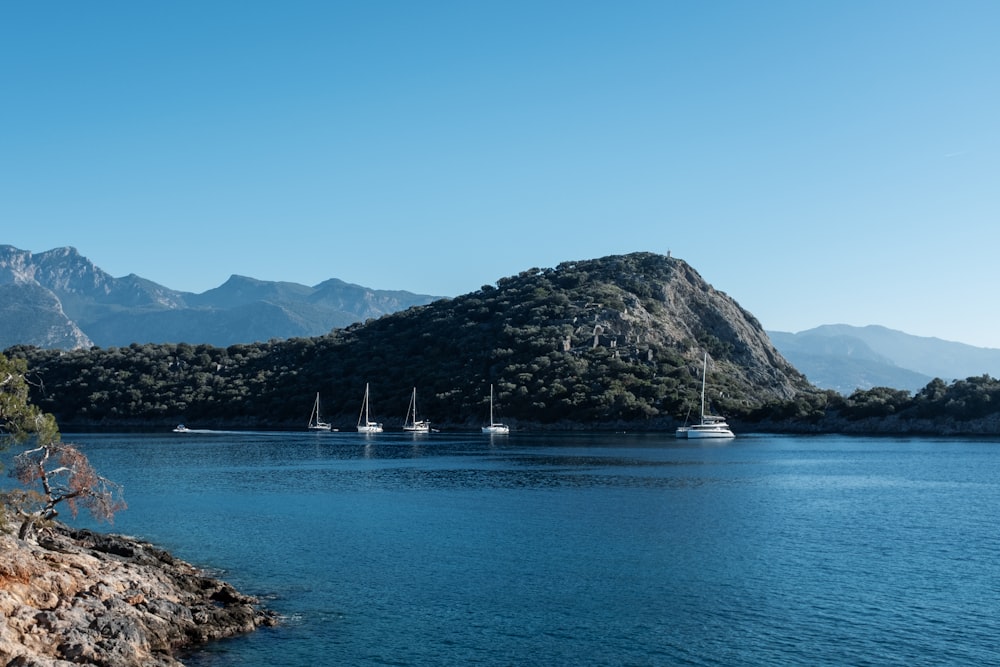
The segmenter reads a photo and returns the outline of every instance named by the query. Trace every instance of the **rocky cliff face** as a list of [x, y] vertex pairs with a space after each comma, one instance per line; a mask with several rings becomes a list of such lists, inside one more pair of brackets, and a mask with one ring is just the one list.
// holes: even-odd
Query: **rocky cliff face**
[[[541, 325], [572, 322], [573, 329], [565, 344], [577, 349], [587, 346], [613, 346], [620, 356], [638, 359], [646, 355], [650, 360], [675, 354], [684, 358], [693, 375], [700, 376], [704, 353], [709, 353], [711, 372], [725, 378], [729, 389], [754, 401], [790, 398], [810, 386], [807, 380], [776, 350], [757, 319], [726, 294], [713, 288], [684, 260], [650, 253], [634, 253], [627, 255], [564, 263], [554, 269], [534, 270], [498, 282], [498, 291], [516, 294], [518, 298], [557, 290], [566, 297], [559, 320], [535, 323]], [[528, 298], [536, 313], [535, 302]]]
[[35, 283], [27, 282], [16, 284], [0, 284], [0, 350], [18, 341], [31, 341], [37, 346], [46, 348], [77, 349], [92, 346], [92, 341], [63, 310], [61, 302], [53, 292]]
[[9, 535], [0, 534], [0, 663], [9, 667], [59, 667], [80, 664], [120, 667], [172, 667], [182, 664], [174, 657], [178, 650], [212, 640], [252, 631], [277, 622], [274, 616], [258, 607], [255, 600], [236, 591], [228, 584], [205, 576], [192, 566], [147, 543], [123, 537], [57, 527], [42, 533], [37, 544], [20, 541]]
[[629, 255], [563, 265], [554, 272], [584, 270], [589, 278], [604, 276], [617, 288], [624, 307], [605, 309], [599, 314], [595, 313], [595, 326], [605, 335], [617, 333], [625, 340], [644, 340], [659, 349], [676, 349], [687, 359], [695, 374], [699, 376], [704, 352], [709, 353], [715, 371], [729, 379], [731, 386], [751, 395], [766, 387], [769, 399], [788, 399], [809, 386], [807, 381], [775, 348], [756, 318], [725, 293], [717, 290], [704, 280], [693, 267], [682, 260], [648, 253], [635, 253]]
[[91, 345], [91, 340], [65, 312], [58, 295], [38, 281], [40, 267], [33, 254], [10, 246], [0, 246], [0, 349], [21, 342], [30, 342], [41, 347], [52, 348], [77, 349]]

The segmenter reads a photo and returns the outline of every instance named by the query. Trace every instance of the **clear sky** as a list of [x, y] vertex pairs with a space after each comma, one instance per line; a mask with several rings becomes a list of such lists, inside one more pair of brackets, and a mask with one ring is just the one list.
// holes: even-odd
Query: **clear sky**
[[907, 333], [1000, 348], [997, 259], [1000, 235], [1000, 3], [993, 0], [642, 1], [435, 0], [82, 2], [0, 2], [0, 243], [35, 252], [71, 245], [114, 277], [134, 273], [175, 289], [202, 293], [236, 274], [312, 285], [332, 277], [375, 288], [455, 296], [526, 269], [635, 251], [668, 252], [687, 261], [713, 286], [729, 294], [770, 330], [799, 331], [823, 324], [884, 325]]

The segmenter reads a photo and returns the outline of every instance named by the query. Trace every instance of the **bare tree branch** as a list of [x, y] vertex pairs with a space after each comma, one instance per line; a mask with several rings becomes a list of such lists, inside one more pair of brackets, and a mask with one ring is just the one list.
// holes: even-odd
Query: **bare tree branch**
[[57, 507], [64, 503], [75, 518], [81, 508], [86, 509], [95, 520], [112, 522], [115, 513], [126, 508], [122, 487], [99, 475], [82, 452], [73, 445], [61, 442], [54, 442], [21, 453], [15, 459], [11, 474], [26, 486], [41, 485], [42, 491], [30, 508], [26, 505], [19, 508], [19, 513], [23, 520], [18, 535], [23, 539], [29, 535], [37, 523], [54, 519], [59, 513]]

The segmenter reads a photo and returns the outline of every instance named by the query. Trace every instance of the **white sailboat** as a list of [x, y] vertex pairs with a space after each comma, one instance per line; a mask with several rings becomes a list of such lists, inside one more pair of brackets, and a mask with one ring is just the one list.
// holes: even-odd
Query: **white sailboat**
[[379, 433], [383, 432], [382, 424], [370, 420], [369, 415], [369, 386], [367, 382], [364, 396], [362, 409], [357, 426], [358, 433]]
[[403, 430], [410, 432], [421, 432], [425, 433], [430, 431], [430, 422], [426, 420], [417, 420], [416, 407], [416, 390], [414, 386], [407, 414], [404, 420]]
[[322, 431], [328, 431], [332, 430], [330, 423], [322, 420], [320, 412], [320, 395], [317, 391], [312, 412], [307, 427], [309, 430]]
[[703, 361], [703, 373], [701, 395], [701, 408], [700, 423], [689, 426], [678, 427], [674, 433], [677, 438], [697, 439], [725, 439], [736, 437], [726, 422], [724, 417], [705, 414], [705, 390], [707, 367], [707, 351]]
[[509, 426], [494, 421], [493, 408], [493, 386], [491, 383], [490, 390], [490, 425], [481, 427], [484, 434], [509, 434]]

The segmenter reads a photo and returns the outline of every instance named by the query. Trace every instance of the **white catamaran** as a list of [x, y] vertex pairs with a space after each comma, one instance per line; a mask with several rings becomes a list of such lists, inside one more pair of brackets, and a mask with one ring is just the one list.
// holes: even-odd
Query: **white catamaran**
[[312, 412], [307, 427], [309, 430], [320, 431], [331, 431], [332, 429], [331, 424], [322, 420], [320, 412], [320, 395], [317, 391]]
[[383, 432], [382, 424], [370, 420], [369, 415], [369, 386], [367, 382], [364, 396], [362, 409], [357, 426], [358, 433], [379, 433]]
[[490, 425], [481, 427], [484, 434], [509, 434], [509, 426], [494, 421], [493, 408], [493, 386], [491, 383], [490, 390]]
[[705, 388], [707, 368], [707, 351], [703, 363], [703, 373], [701, 395], [701, 418], [700, 423], [688, 426], [677, 427], [675, 434], [676, 438], [701, 439], [721, 439], [734, 438], [735, 436], [726, 422], [724, 417], [705, 414]]
[[414, 386], [407, 414], [404, 420], [403, 431], [425, 433], [430, 431], [430, 422], [426, 420], [417, 420], [416, 407], [416, 390]]

